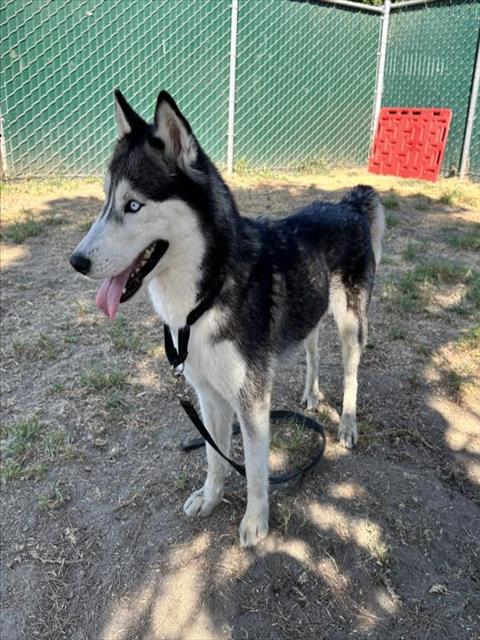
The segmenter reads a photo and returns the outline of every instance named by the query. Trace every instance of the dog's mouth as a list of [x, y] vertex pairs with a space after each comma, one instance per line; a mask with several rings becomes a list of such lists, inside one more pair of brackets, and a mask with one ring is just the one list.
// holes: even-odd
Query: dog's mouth
[[107, 278], [101, 286], [97, 294], [96, 301], [97, 306], [102, 310], [109, 319], [113, 319], [117, 312], [119, 304], [124, 302], [131, 298], [140, 288], [145, 277], [153, 270], [168, 248], [168, 242], [163, 240], [159, 240], [152, 243], [120, 274], [112, 278]]

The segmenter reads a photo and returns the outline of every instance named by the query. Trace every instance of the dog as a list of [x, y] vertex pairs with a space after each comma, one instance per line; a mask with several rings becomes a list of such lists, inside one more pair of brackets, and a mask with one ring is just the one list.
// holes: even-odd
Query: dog
[[[196, 392], [206, 427], [220, 449], [229, 456], [233, 415], [238, 417], [243, 438], [248, 497], [246, 511], [240, 525], [240, 545], [251, 548], [268, 535], [269, 506], [268, 491], [269, 418], [275, 370], [285, 354], [301, 343], [305, 345], [307, 369], [303, 401], [308, 410], [314, 410], [322, 399], [318, 383], [318, 353], [319, 321], [330, 310], [338, 326], [344, 365], [343, 407], [339, 427], [339, 440], [350, 449], [357, 441], [356, 409], [357, 371], [367, 335], [367, 314], [375, 273], [381, 258], [384, 229], [384, 211], [378, 194], [370, 186], [356, 186], [339, 203], [315, 202], [283, 219], [249, 219], [240, 215], [229, 188], [196, 139], [189, 124], [170, 95], [163, 90], [158, 96], [152, 125], [147, 123], [116, 89], [114, 105], [119, 136], [104, 181], [105, 201], [102, 211], [71, 256], [71, 265], [87, 277], [105, 279], [97, 295], [97, 304], [112, 320], [120, 304], [133, 297], [144, 284], [148, 290], [154, 309], [171, 330], [176, 348], [176, 332], [185, 326], [187, 315], [215, 289], [214, 299], [192, 328], [183, 373]], [[208, 444], [206, 450], [208, 466], [205, 484], [185, 501], [184, 510], [188, 516], [208, 516], [222, 500], [227, 464]]]

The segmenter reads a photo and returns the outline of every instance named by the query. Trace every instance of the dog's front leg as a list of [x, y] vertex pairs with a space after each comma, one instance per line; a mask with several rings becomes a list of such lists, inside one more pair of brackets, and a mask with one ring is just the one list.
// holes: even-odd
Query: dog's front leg
[[[222, 500], [224, 489], [224, 481], [228, 465], [207, 443], [206, 451], [208, 466], [206, 481], [202, 488], [192, 493], [183, 506], [186, 515], [208, 517], [214, 509]], [[230, 448], [232, 430], [231, 425], [233, 414], [233, 408], [207, 383], [195, 386], [199, 398], [203, 420], [207, 429], [221, 450], [228, 456]]]
[[242, 432], [247, 480], [247, 509], [240, 526], [240, 541], [242, 546], [247, 547], [253, 546], [268, 535], [269, 504], [268, 499], [268, 468], [269, 438], [270, 393], [268, 399], [258, 403], [251, 403], [240, 411], [239, 418]]

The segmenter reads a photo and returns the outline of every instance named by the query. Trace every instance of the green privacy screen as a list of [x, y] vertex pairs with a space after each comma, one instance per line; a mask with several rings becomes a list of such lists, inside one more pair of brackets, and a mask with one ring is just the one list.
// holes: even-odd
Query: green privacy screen
[[[144, 117], [150, 120], [159, 88], [169, 89], [190, 121], [204, 148], [221, 166], [226, 164], [227, 146], [232, 0], [6, 0], [0, 1], [2, 26], [0, 37], [1, 69], [0, 106], [4, 124], [9, 176], [14, 177], [36, 175], [101, 175], [116, 135], [112, 111], [112, 89], [118, 86]], [[323, 3], [319, 0], [238, 0], [238, 32], [236, 66], [234, 159], [237, 166], [313, 169], [327, 165], [366, 165], [370, 141], [382, 14]], [[441, 0], [427, 4], [391, 10], [383, 100], [383, 106], [450, 107], [454, 113], [443, 169], [444, 173], [459, 166], [480, 27], [480, 4], [478, 0]], [[480, 113], [475, 122], [470, 165], [472, 177], [480, 177]]]
[[236, 101], [237, 105], [235, 148], [235, 157], [255, 166], [299, 167], [327, 164], [363, 164], [367, 162], [372, 120], [378, 46], [381, 21], [379, 15], [335, 6], [289, 0], [242, 0], [239, 16]]
[[[480, 28], [480, 5], [478, 0], [446, 0], [420, 6], [408, 7], [392, 11], [388, 38], [384, 88], [382, 106], [429, 107], [450, 108], [452, 112], [452, 121], [443, 163], [443, 173], [456, 173], [459, 169], [464, 136]], [[475, 148], [472, 140], [471, 168], [480, 171], [480, 144]], [[479, 139], [479, 123], [477, 122], [477, 142]]]
[[5, 130], [10, 175], [85, 174], [101, 174], [115, 138], [112, 90], [118, 86], [145, 118], [152, 119], [156, 95], [161, 87], [169, 90], [187, 114], [196, 132], [213, 158], [221, 161], [225, 159], [228, 100], [231, 3], [221, 0], [154, 0], [104, 0], [100, 1], [66, 0], [3, 0], [1, 48], [2, 62], [2, 93], [0, 98]]

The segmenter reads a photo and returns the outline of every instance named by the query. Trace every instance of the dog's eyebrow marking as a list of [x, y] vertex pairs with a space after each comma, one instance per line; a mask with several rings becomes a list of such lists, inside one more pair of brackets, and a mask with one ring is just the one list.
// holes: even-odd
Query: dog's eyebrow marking
[[113, 190], [111, 189], [109, 190], [107, 202], [100, 216], [101, 220], [103, 218], [108, 218], [111, 213], [114, 199], [113, 194]]

